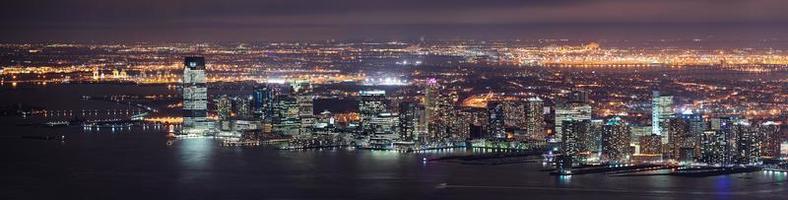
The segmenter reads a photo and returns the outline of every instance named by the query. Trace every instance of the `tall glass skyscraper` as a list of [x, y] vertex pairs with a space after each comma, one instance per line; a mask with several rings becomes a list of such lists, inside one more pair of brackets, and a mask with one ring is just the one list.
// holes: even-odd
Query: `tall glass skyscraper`
[[667, 120], [674, 116], [674, 113], [672, 108], [673, 104], [673, 96], [665, 95], [661, 95], [659, 91], [653, 91], [652, 102], [652, 134], [658, 135], [662, 136], [662, 143], [667, 144], [670, 139], [667, 133]]
[[274, 113], [273, 109], [274, 105], [274, 97], [276, 96], [275, 92], [273, 88], [269, 86], [259, 87], [254, 89], [253, 94], [253, 109], [258, 119], [265, 121], [271, 121], [273, 117]]
[[183, 83], [183, 122], [182, 133], [187, 134], [206, 134], [211, 127], [207, 119], [207, 94], [205, 66], [205, 61], [203, 57], [186, 57], [184, 61]]
[[545, 136], [544, 124], [545, 124], [543, 115], [544, 111], [544, 104], [542, 99], [538, 97], [527, 98], [525, 109], [526, 116], [525, 123], [526, 134], [529, 138], [539, 140], [543, 140]]

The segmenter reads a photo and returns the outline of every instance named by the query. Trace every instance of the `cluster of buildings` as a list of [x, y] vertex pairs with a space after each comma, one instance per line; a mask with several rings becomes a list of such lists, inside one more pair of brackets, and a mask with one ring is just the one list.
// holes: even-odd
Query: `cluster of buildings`
[[759, 165], [769, 161], [777, 161], [781, 156], [781, 146], [784, 140], [779, 123], [768, 121], [754, 123], [735, 115], [729, 116], [716, 116], [693, 112], [689, 109], [679, 112], [673, 104], [673, 96], [654, 91], [652, 95], [652, 122], [650, 127], [626, 122], [622, 117], [614, 116], [607, 119], [592, 119], [588, 116], [574, 111], [583, 106], [572, 102], [569, 110], [564, 111], [556, 110], [557, 113], [570, 112], [567, 116], [556, 115], [556, 123], [561, 126], [556, 136], [560, 143], [560, 161], [564, 166], [568, 163], [639, 163], [646, 162], [720, 165], [724, 166], [741, 165]]
[[416, 92], [404, 95], [378, 89], [364, 89], [345, 97], [357, 100], [357, 111], [353, 113], [316, 112], [314, 104], [317, 97], [315, 89], [308, 81], [258, 85], [250, 95], [232, 96], [223, 95], [213, 99], [216, 106], [216, 119], [209, 119], [204, 66], [204, 60], [198, 56], [185, 59], [183, 86], [184, 123], [182, 134], [209, 134], [242, 140], [257, 140], [271, 138], [283, 138], [289, 140], [289, 148], [313, 148], [339, 146], [394, 150], [418, 150], [439, 148], [466, 147], [521, 149], [545, 148], [560, 156], [555, 159], [563, 163], [617, 163], [650, 162], [701, 163], [715, 165], [754, 165], [780, 157], [783, 138], [779, 123], [769, 121], [751, 122], [734, 115], [722, 116], [684, 110], [680, 112], [672, 96], [655, 91], [652, 95], [650, 124], [629, 123], [628, 116], [595, 116], [588, 90], [576, 90], [550, 105], [537, 95], [498, 98], [484, 102], [484, 106], [469, 107], [460, 105], [460, 98], [456, 88], [449, 88], [434, 78], [414, 82]]

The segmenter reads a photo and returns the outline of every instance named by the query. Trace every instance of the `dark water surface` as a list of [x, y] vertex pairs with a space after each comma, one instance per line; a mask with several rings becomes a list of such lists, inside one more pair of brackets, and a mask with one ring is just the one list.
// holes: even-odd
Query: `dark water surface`
[[[785, 175], [760, 172], [717, 177], [695, 178], [662, 176], [642, 177], [612, 177], [602, 174], [580, 175], [568, 177], [555, 177], [541, 171], [541, 163], [501, 165], [467, 165], [444, 162], [422, 162], [421, 158], [430, 155], [375, 151], [325, 150], [303, 151], [282, 151], [264, 147], [220, 147], [211, 139], [183, 139], [168, 145], [163, 133], [157, 130], [83, 131], [79, 128], [65, 128], [23, 127], [4, 131], [0, 142], [3, 164], [0, 199], [284, 199], [480, 199], [485, 198], [522, 199], [783, 199], [788, 193]], [[23, 139], [9, 136], [34, 132], [66, 135], [66, 142]]]

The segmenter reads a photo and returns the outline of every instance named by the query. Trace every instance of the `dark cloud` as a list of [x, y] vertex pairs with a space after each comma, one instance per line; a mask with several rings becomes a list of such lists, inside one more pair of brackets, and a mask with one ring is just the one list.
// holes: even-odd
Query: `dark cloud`
[[[782, 0], [546, 0], [220, 0], [12, 0], [0, 3], [0, 22], [4, 28], [0, 34], [6, 40], [21, 39], [112, 39], [137, 38], [145, 40], [156, 39], [188, 38], [230, 40], [241, 36], [245, 39], [260, 37], [297, 39], [302, 38], [367, 37], [412, 36], [420, 34], [434, 34], [436, 27], [468, 27], [465, 31], [473, 27], [493, 25], [539, 28], [573, 24], [594, 25], [635, 24], [644, 29], [643, 24], [716, 24], [720, 26], [761, 24], [766, 28], [788, 24], [788, 1]], [[506, 30], [501, 30], [500, 35], [507, 35]], [[491, 31], [482, 35], [496, 35]], [[193, 30], [186, 34], [180, 30]]]

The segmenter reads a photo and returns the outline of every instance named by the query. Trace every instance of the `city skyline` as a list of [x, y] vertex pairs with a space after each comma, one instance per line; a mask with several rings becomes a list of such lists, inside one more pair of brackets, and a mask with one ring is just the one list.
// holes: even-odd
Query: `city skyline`
[[7, 167], [0, 171], [0, 199], [527, 199], [780, 199], [788, 195], [788, 20], [788, 1], [774, 0], [562, 0], [548, 1], [526, 0], [400, 0], [258, 0], [143, 0], [139, 1], [45, 0], [7, 2], [0, 10], [0, 130], [0, 158]]

